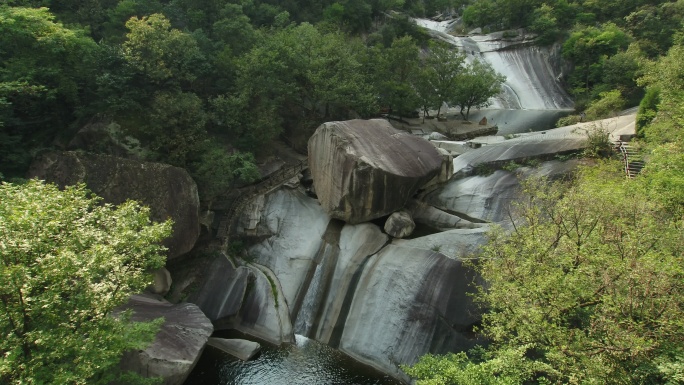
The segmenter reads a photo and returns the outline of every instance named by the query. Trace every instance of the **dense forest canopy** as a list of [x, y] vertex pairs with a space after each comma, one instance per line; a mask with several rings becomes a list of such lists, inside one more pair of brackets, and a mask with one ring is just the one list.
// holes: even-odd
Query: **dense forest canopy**
[[[482, 264], [475, 267], [491, 284], [476, 297], [487, 311], [481, 331], [493, 344], [486, 350], [443, 357], [428, 357], [408, 372], [428, 384], [606, 383], [676, 384], [684, 378], [681, 240], [684, 202], [684, 93], [683, 0], [82, 0], [7, 0], [0, 8], [0, 179], [22, 178], [34, 154], [46, 149], [66, 149], [79, 128], [98, 122], [114, 137], [136, 145], [130, 156], [185, 167], [197, 182], [205, 206], [237, 184], [258, 179], [255, 156], [268, 149], [263, 144], [282, 135], [301, 150], [314, 129], [323, 121], [376, 116], [385, 109], [400, 117], [420, 111], [439, 111], [444, 102], [460, 106], [465, 119], [471, 107], [484, 106], [504, 79], [481, 61], [467, 64], [462, 53], [433, 41], [410, 21], [410, 17], [458, 17], [457, 34], [480, 28], [485, 32], [523, 28], [535, 34], [537, 45], [557, 45], [570, 69], [563, 79], [576, 104], [577, 112], [559, 123], [579, 121], [581, 111], [590, 119], [600, 118], [626, 107], [639, 105], [638, 123], [639, 145], [649, 162], [636, 180], [625, 180], [615, 162], [581, 174], [570, 185], [530, 185], [531, 206], [520, 207], [522, 221], [513, 234], [494, 233]], [[48, 191], [31, 183], [23, 190], [2, 189], [16, 198], [30, 190]], [[18, 374], [3, 360], [0, 378], [15, 378]], [[87, 151], [108, 151], [99, 143], [91, 143]], [[26, 331], [17, 329], [14, 336], [24, 345]], [[107, 376], [88, 372], [68, 376]], [[28, 356], [17, 349], [13, 360]], [[38, 376], [49, 376], [44, 366]]]
[[[215, 154], [247, 160], [267, 141], [284, 134], [301, 148], [315, 127], [326, 120], [376, 116], [389, 107], [398, 115], [441, 108], [441, 101], [468, 108], [486, 104], [472, 99], [476, 93], [464, 86], [455, 95], [443, 92], [449, 81], [437, 76], [458, 76], [448, 66], [459, 62], [458, 54], [433, 43], [407, 18], [443, 15], [462, 18], [461, 31], [483, 26], [484, 31], [523, 27], [539, 34], [539, 44], [562, 43], [563, 57], [574, 66], [566, 81], [581, 111], [599, 102], [611, 109], [638, 104], [645, 90], [637, 81], [650, 61], [664, 54], [676, 42], [684, 10], [682, 1], [630, 1], [450, 0], [242, 1], [132, 0], [44, 1], [14, 0], [0, 8], [0, 165], [4, 177], [22, 177], [33, 154], [45, 148], [66, 147], [76, 131], [94, 120], [107, 122], [141, 142], [145, 159], [162, 161], [189, 169], [196, 179], [214, 162], [223, 162]], [[476, 82], [488, 69], [460, 61], [458, 84], [497, 89], [498, 77], [485, 85]]]

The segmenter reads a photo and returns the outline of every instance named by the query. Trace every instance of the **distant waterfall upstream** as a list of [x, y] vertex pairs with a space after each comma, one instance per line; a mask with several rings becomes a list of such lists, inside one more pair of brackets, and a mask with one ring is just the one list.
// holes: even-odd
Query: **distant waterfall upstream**
[[485, 114], [471, 113], [474, 119], [484, 116], [498, 124], [500, 134], [520, 132], [550, 128], [557, 118], [572, 109], [574, 104], [571, 98], [563, 88], [561, 81], [562, 73], [557, 62], [560, 48], [556, 46], [541, 47], [534, 45], [533, 41], [526, 38], [522, 30], [518, 31], [519, 35], [511, 38], [504, 38], [502, 32], [483, 35], [457, 36], [448, 35], [447, 30], [453, 21], [439, 22], [423, 19], [415, 19], [416, 24], [428, 30], [432, 36], [455, 46], [465, 54], [468, 62], [479, 59], [489, 63], [497, 72], [506, 76], [506, 81], [502, 88], [502, 92], [491, 100], [491, 105]]
[[422, 19], [416, 19], [416, 24], [431, 31], [435, 37], [454, 45], [466, 54], [466, 60], [470, 62], [475, 59], [480, 59], [486, 61], [498, 72], [506, 76], [503, 93], [496, 97], [492, 107], [499, 109], [517, 109], [548, 110], [569, 109], [573, 107], [572, 100], [562, 87], [560, 80], [561, 73], [555, 69], [552, 63], [553, 47], [541, 47], [534, 45], [522, 35], [508, 39], [504, 38], [502, 33], [483, 35], [474, 35], [462, 37], [450, 35], [446, 33], [450, 22], [438, 22]]

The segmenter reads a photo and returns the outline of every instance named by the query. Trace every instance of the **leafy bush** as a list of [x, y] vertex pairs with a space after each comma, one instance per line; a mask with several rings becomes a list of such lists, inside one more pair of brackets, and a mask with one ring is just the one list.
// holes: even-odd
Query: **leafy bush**
[[626, 102], [619, 90], [612, 90], [612, 91], [600, 93], [599, 99], [591, 103], [585, 112], [588, 120], [596, 120], [614, 116], [625, 107]]
[[597, 158], [606, 157], [612, 154], [612, 143], [611, 143], [608, 131], [600, 125], [592, 125], [586, 132], [587, 137], [586, 142], [586, 147], [583, 154], [588, 157]]
[[637, 133], [640, 137], [644, 137], [644, 130], [646, 126], [650, 124], [657, 115], [658, 107], [660, 100], [660, 89], [657, 87], [648, 87], [646, 93], [640, 103], [636, 119], [636, 127]]

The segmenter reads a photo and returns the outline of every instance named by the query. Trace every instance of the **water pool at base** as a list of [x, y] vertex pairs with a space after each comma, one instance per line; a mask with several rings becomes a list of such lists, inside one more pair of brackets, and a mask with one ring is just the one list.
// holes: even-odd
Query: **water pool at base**
[[[355, 385], [402, 385], [400, 381], [378, 372], [353, 360], [342, 353], [328, 346], [296, 334], [296, 344], [277, 346], [258, 341], [262, 347], [260, 355], [251, 361], [243, 362], [217, 349], [207, 346], [195, 368], [183, 385], [330, 385], [334, 384]], [[238, 336], [215, 335], [226, 338], [245, 338]]]

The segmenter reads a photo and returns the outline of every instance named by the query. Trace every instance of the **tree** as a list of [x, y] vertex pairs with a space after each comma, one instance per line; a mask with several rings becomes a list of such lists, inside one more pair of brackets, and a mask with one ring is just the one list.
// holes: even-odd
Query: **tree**
[[676, 45], [669, 50], [668, 54], [649, 66], [645, 74], [639, 81], [640, 85], [645, 85], [650, 89], [658, 89], [658, 97], [656, 118], [654, 122], [643, 129], [647, 140], [653, 143], [684, 142], [684, 46]]
[[[568, 184], [547, 182], [528, 183], [525, 191], [529, 194], [512, 212], [513, 224], [511, 232], [496, 230], [474, 266], [487, 284], [479, 287], [475, 300], [487, 311], [483, 316], [482, 331], [492, 343], [483, 355], [471, 354], [465, 362], [469, 371], [483, 371], [498, 380], [484, 383], [509, 384], [593, 383], [610, 384], [663, 384], [681, 374], [684, 353], [681, 348], [684, 338], [684, 295], [682, 254], [684, 250], [681, 207], [675, 211], [639, 180], [625, 180], [620, 163], [607, 163], [600, 166], [582, 170], [575, 181]], [[442, 369], [427, 373], [425, 366], [430, 361], [422, 361], [417, 365], [429, 385], [450, 376], [450, 371]], [[448, 368], [464, 366], [462, 358], [444, 357], [438, 361]], [[480, 383], [471, 378], [449, 383], [458, 384]], [[510, 381], [501, 381], [505, 374]]]
[[224, 149], [213, 143], [207, 143], [206, 148], [202, 155], [200, 160], [193, 168], [193, 178], [197, 181], [199, 193], [203, 202], [207, 202], [209, 207], [214, 199], [224, 194], [230, 189], [235, 187], [237, 183], [251, 183], [255, 181], [259, 178], [260, 174], [258, 167], [256, 166], [254, 156], [250, 153], [243, 153], [239, 152], [229, 153]]
[[161, 14], [155, 14], [141, 18], [133, 17], [126, 22], [126, 27], [130, 30], [123, 45], [124, 56], [133, 68], [140, 73], [146, 76], [149, 81], [156, 84], [164, 84], [168, 82], [193, 82], [204, 68], [205, 64], [205, 59], [192, 35], [183, 32], [177, 29], [172, 29], [169, 20]]
[[[490, 98], [501, 92], [501, 87], [506, 79], [503, 75], [496, 73], [494, 69], [485, 62], [476, 59], [466, 67], [458, 77], [456, 93], [451, 103], [460, 105], [460, 112], [464, 119], [468, 121], [469, 112], [472, 107], [480, 108], [488, 106]], [[466, 110], [465, 114], [462, 112]]]
[[92, 96], [91, 91], [94, 87], [95, 64], [98, 47], [94, 41], [88, 37], [85, 30], [67, 27], [57, 22], [47, 8], [28, 8], [0, 6], [0, 102], [2, 106], [0, 118], [3, 123], [0, 127], [0, 167], [8, 175], [20, 177], [28, 166], [28, 147], [40, 147], [68, 128], [77, 117], [77, 110], [88, 104]]
[[326, 120], [347, 118], [349, 111], [353, 110], [365, 117], [376, 105], [374, 91], [359, 61], [359, 55], [365, 48], [360, 42], [340, 33], [322, 32], [310, 24], [304, 23], [298, 26], [293, 25], [263, 37], [259, 44], [238, 60], [237, 94], [217, 101], [216, 106], [230, 104], [247, 106], [260, 112], [258, 118], [272, 122], [262, 128], [249, 123], [255, 113], [249, 112], [246, 118], [236, 120], [247, 123], [256, 130], [277, 134], [279, 127], [272, 128], [282, 121], [291, 130], [308, 137], [310, 130]]
[[187, 167], [192, 159], [200, 154], [202, 144], [207, 137], [205, 126], [207, 119], [207, 115], [204, 110], [202, 101], [195, 93], [171, 92], [157, 92], [154, 97], [149, 114], [149, 123], [139, 135], [143, 138], [162, 161], [181, 167]]
[[627, 48], [631, 38], [614, 23], [607, 23], [599, 27], [592, 26], [588, 27], [577, 27], [563, 45], [562, 55], [573, 62], [574, 68], [570, 78], [571, 84], [574, 88], [573, 92], [577, 95], [588, 95], [594, 85], [602, 81], [604, 58], [615, 54]]
[[587, 119], [591, 121], [615, 116], [619, 112], [623, 109], [626, 103], [620, 91], [618, 90], [614, 90], [600, 93], [599, 98], [591, 103], [586, 110]]
[[456, 93], [458, 89], [459, 76], [463, 70], [463, 66], [465, 61], [465, 55], [452, 48], [439, 44], [432, 43], [429, 52], [424, 61], [416, 80], [414, 80], [414, 86], [418, 93], [422, 101], [424, 113], [430, 108], [437, 109], [438, 116], [444, 102], [449, 102], [456, 98]]
[[127, 313], [114, 317], [112, 311], [127, 301], [130, 295], [142, 291], [151, 281], [150, 270], [165, 265], [164, 247], [159, 243], [170, 234], [171, 223], [152, 224], [149, 219], [149, 209], [130, 201], [116, 207], [104, 203], [81, 185], [59, 190], [56, 186], [32, 180], [23, 185], [0, 183], [0, 282], [0, 328], [3, 337], [0, 341], [0, 382], [7, 384], [107, 384], [116, 378], [131, 382], [132, 376], [118, 373], [117, 367], [122, 354], [129, 349], [144, 349], [153, 339], [160, 323], [133, 323]]
[[420, 100], [416, 91], [412, 84], [417, 78], [419, 71], [419, 59], [418, 55], [419, 51], [413, 39], [409, 35], [395, 39], [392, 43], [391, 47], [382, 51], [381, 65], [378, 76], [380, 83], [382, 101], [391, 108], [392, 112], [398, 114], [400, 117], [415, 110], [420, 107]]

